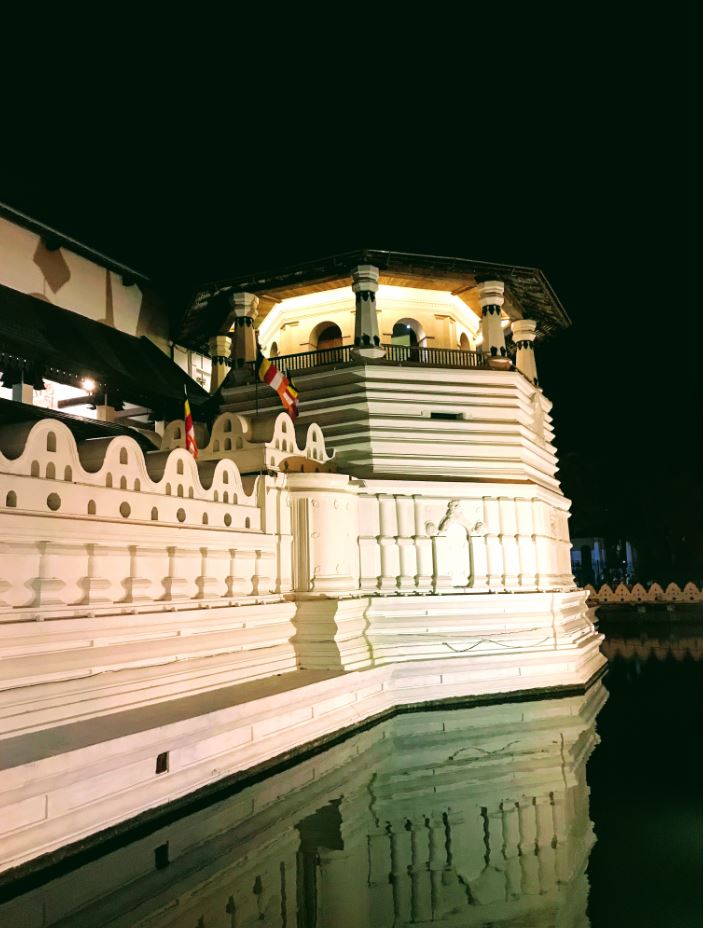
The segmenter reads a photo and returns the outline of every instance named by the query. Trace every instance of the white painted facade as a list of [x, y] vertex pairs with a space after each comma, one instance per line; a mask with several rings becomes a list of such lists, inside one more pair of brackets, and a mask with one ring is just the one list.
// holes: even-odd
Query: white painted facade
[[[269, 440], [256, 443], [252, 423], [224, 412], [197, 464], [181, 447], [146, 455], [129, 437], [77, 445], [64, 424], [43, 419], [27, 434], [6, 426], [0, 438], [0, 542], [3, 546], [0, 640], [0, 730], [3, 743], [0, 791], [3, 866], [18, 864], [195, 789], [399, 704], [587, 682], [600, 667], [599, 638], [570, 576], [566, 502], [554, 490], [529, 484], [365, 480], [337, 472], [315, 425], [300, 445], [285, 414], [270, 422]], [[170, 756], [168, 777], [154, 776], [154, 758], [165, 750]], [[165, 446], [179, 443], [178, 423], [164, 435]]]
[[[198, 462], [186, 451], [182, 421], [165, 425], [160, 450], [146, 453], [129, 437], [80, 442], [56, 419], [0, 429], [0, 870], [20, 865], [241, 771], [394, 708], [441, 699], [587, 685], [604, 665], [585, 592], [575, 588], [570, 567], [567, 501], [560, 491], [548, 400], [532, 381], [500, 354], [495, 368], [406, 367], [388, 363], [373, 336], [380, 328], [368, 289], [358, 293], [358, 311], [366, 313], [352, 361], [337, 369], [311, 370], [295, 378], [303, 403], [295, 429], [266, 385], [224, 385], [220, 414], [209, 433], [200, 425]], [[479, 286], [495, 310], [483, 336], [496, 348], [504, 338], [498, 307], [504, 285]], [[374, 269], [364, 266], [353, 278], [370, 286]], [[427, 303], [429, 296], [409, 289], [406, 303]], [[163, 753], [169, 758], [166, 772], [156, 770]], [[476, 336], [478, 319], [466, 327]]]

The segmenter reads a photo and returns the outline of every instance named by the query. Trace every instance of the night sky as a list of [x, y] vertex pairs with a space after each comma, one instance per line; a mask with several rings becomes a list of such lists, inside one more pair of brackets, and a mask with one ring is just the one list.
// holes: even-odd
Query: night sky
[[619, 22], [609, 12], [573, 5], [520, 14], [508, 7], [493, 22], [477, 16], [475, 8], [453, 21], [389, 23], [356, 13], [331, 40], [315, 36], [293, 43], [285, 35], [246, 31], [205, 54], [196, 37], [188, 53], [157, 67], [149, 45], [157, 36], [135, 38], [128, 69], [106, 68], [100, 53], [93, 62], [63, 60], [59, 86], [18, 108], [16, 129], [1, 153], [0, 199], [167, 284], [175, 299], [200, 282], [360, 247], [452, 255], [541, 267], [573, 321], [573, 329], [540, 346], [537, 357], [542, 384], [553, 403], [563, 487], [574, 502], [572, 532], [631, 536], [641, 548], [642, 578], [701, 579], [701, 318], [698, 23], [634, 6]]

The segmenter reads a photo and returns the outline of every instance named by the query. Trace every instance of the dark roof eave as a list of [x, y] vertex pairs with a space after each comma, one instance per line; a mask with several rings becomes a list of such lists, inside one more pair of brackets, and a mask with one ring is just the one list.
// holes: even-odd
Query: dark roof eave
[[483, 276], [492, 275], [505, 281], [514, 299], [530, 318], [536, 318], [545, 334], [568, 327], [571, 321], [555, 292], [542, 271], [538, 268], [463, 258], [438, 256], [373, 249], [358, 249], [298, 264], [278, 270], [250, 274], [243, 277], [218, 280], [202, 287], [195, 293], [183, 320], [179, 336], [188, 343], [201, 345], [203, 323], [215, 328], [223, 320], [228, 310], [222, 297], [225, 293], [245, 290], [256, 293], [264, 293], [282, 288], [333, 279], [359, 263], [371, 263], [386, 271], [415, 269], [439, 273], [464, 273]]

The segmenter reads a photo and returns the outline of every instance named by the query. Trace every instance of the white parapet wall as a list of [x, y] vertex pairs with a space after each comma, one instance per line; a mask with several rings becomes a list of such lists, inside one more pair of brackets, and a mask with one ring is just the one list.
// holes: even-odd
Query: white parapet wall
[[529, 483], [370, 479], [335, 473], [319, 427], [311, 423], [305, 438], [295, 436], [285, 415], [255, 424], [230, 412], [218, 418], [198, 463], [181, 447], [177, 424], [167, 429], [163, 451], [145, 454], [131, 438], [76, 443], [68, 427], [54, 420], [0, 429], [0, 867], [4, 870], [61, 848], [172, 800], [399, 706], [441, 699], [586, 685], [604, 665], [590, 611], [570, 574], [567, 501], [550, 485]]

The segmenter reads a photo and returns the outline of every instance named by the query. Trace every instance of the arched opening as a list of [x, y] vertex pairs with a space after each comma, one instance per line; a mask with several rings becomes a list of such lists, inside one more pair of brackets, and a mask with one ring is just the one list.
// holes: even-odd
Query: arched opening
[[471, 350], [471, 345], [468, 337], [465, 332], [461, 332], [459, 340], [459, 346], [460, 350], [468, 351]]
[[395, 345], [401, 345], [413, 348], [425, 346], [426, 336], [423, 328], [417, 320], [410, 318], [402, 318], [395, 323], [392, 330], [391, 343]]
[[279, 353], [279, 349], [277, 344], [274, 340], [270, 348], [269, 355], [271, 357], [278, 357]]
[[5, 504], [7, 508], [17, 508], [17, 497], [15, 491], [9, 491], [6, 496], [6, 502]]
[[336, 324], [329, 321], [325, 321], [316, 326], [311, 333], [310, 340], [311, 345], [317, 350], [326, 350], [341, 347], [343, 343], [341, 328]]

